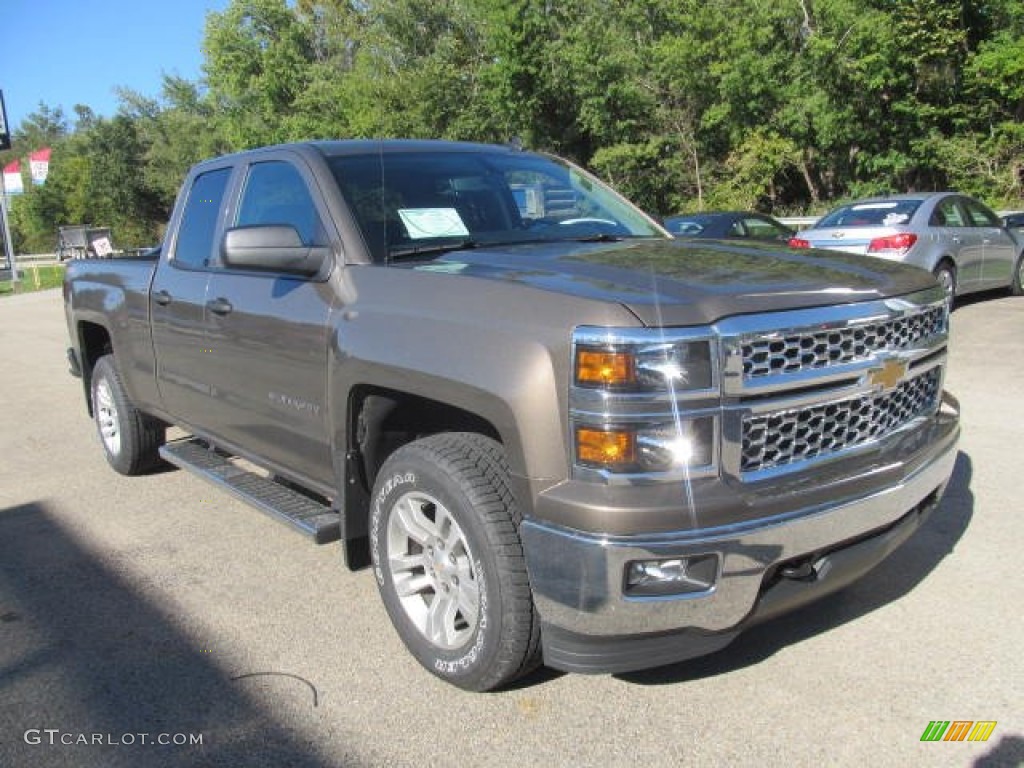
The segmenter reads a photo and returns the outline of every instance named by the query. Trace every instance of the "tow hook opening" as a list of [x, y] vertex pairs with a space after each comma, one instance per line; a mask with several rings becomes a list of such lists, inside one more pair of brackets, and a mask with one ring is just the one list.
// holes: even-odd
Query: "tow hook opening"
[[790, 563], [781, 566], [778, 571], [779, 576], [786, 579], [804, 582], [813, 582], [817, 580], [818, 574], [814, 564], [811, 559], [806, 559]]

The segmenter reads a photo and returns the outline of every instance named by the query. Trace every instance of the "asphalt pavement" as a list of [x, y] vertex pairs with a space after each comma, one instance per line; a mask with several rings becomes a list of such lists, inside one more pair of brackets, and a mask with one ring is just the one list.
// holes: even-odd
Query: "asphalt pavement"
[[[712, 657], [647, 672], [615, 676], [564, 675], [542, 670], [512, 689], [488, 695], [460, 692], [429, 675], [405, 652], [385, 616], [370, 572], [347, 573], [335, 546], [320, 547], [187, 473], [169, 470], [143, 478], [123, 478], [107, 467], [85, 408], [80, 381], [68, 375], [60, 291], [0, 298], [0, 768], [67, 766], [591, 766], [1012, 766], [1024, 764], [1024, 579], [1020, 576], [1024, 541], [1024, 299], [987, 295], [954, 311], [948, 387], [962, 402], [963, 438], [951, 488], [930, 521], [892, 557], [854, 586], [826, 600], [757, 628]], [[921, 742], [931, 721], [996, 721], [987, 742]]]

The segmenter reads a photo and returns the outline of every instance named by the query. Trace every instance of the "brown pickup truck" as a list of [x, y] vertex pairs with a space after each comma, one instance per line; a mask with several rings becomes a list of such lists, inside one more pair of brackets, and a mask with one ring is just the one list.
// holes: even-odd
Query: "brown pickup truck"
[[437, 142], [345, 141], [271, 147], [203, 162], [188, 174], [160, 250], [148, 258], [72, 262], [64, 286], [72, 371], [83, 378], [86, 401], [110, 465], [124, 475], [148, 471], [163, 460], [190, 470], [324, 542], [340, 540], [348, 567], [372, 566], [387, 612], [410, 652], [431, 672], [465, 689], [487, 690], [507, 683], [542, 663], [571, 672], [617, 672], [670, 663], [721, 649], [748, 626], [844, 587], [905, 541], [936, 506], [953, 468], [959, 429], [956, 403], [943, 390], [949, 315], [943, 292], [926, 271], [858, 256], [749, 243], [681, 242], [589, 174], [558, 158], [507, 147]]

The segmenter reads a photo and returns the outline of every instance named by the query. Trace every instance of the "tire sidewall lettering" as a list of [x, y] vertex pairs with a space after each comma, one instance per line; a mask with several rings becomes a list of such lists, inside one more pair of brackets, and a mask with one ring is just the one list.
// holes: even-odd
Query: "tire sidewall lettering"
[[450, 676], [464, 672], [476, 664], [489, 638], [487, 632], [490, 622], [488, 613], [489, 607], [488, 587], [484, 574], [483, 565], [478, 558], [474, 563], [476, 579], [479, 590], [479, 601], [478, 624], [472, 645], [462, 656], [451, 660], [436, 658], [434, 662], [435, 670], [443, 675]]
[[[519, 581], [526, 575], [518, 537], [507, 525], [518, 525], [518, 516], [505, 479], [508, 471], [502, 447], [495, 441], [471, 432], [430, 435], [396, 449], [382, 464], [369, 499], [368, 532], [374, 575], [385, 609], [398, 636], [417, 662], [432, 674], [467, 691], [489, 691], [523, 675], [540, 663], [539, 628], [528, 585]], [[472, 626], [457, 624], [460, 643], [453, 647], [449, 636], [433, 640], [433, 630], [425, 622], [432, 603], [423, 581], [409, 582], [408, 570], [416, 580], [424, 577], [443, 593], [449, 593], [447, 553], [428, 553], [422, 565], [401, 555], [418, 552], [418, 547], [407, 548], [403, 539], [397, 542], [398, 563], [389, 562], [392, 531], [430, 550], [421, 532], [410, 537], [406, 521], [396, 518], [394, 530], [390, 521], [400, 511], [397, 504], [422, 495], [443, 508], [458, 528], [470, 562], [462, 561], [458, 568], [471, 568], [476, 602]], [[394, 579], [401, 571], [402, 597]], [[444, 605], [445, 621], [451, 621], [450, 606]], [[414, 593], [422, 603], [404, 599]]]
[[384, 518], [384, 512], [388, 498], [396, 488], [417, 484], [417, 478], [415, 472], [410, 471], [402, 473], [394, 473], [382, 484], [379, 491], [374, 498], [371, 513], [370, 540], [371, 550], [374, 554], [373, 567], [375, 578], [380, 586], [384, 586], [385, 578], [381, 562], [379, 545], [381, 533], [380, 529]]
[[[468, 649], [454, 652], [461, 654], [453, 657], [450, 652], [435, 648], [431, 652], [432, 658], [423, 660], [432, 666], [437, 674], [450, 678], [471, 674], [481, 663], [491, 645], [493, 621], [491, 615], [491, 597], [484, 564], [477, 553], [473, 561], [475, 576], [479, 591], [479, 605], [477, 626]], [[383, 537], [387, 535], [386, 528], [395, 500], [405, 492], [418, 486], [419, 478], [416, 471], [402, 471], [392, 473], [379, 482], [379, 488], [372, 500], [369, 535], [373, 561], [374, 576], [380, 589], [391, 593], [394, 588], [384, 567], [385, 558]], [[459, 520], [465, 534], [471, 539], [475, 538], [464, 522]]]

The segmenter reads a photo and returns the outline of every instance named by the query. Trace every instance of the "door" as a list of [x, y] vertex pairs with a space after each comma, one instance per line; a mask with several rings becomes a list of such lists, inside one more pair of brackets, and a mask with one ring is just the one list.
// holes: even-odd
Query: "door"
[[210, 262], [213, 255], [215, 242], [225, 210], [226, 192], [231, 173], [230, 166], [202, 173], [194, 178], [185, 203], [176, 235], [168, 253], [162, 255], [153, 281], [150, 299], [153, 343], [157, 368], [156, 382], [165, 411], [198, 428], [205, 424], [210, 414], [209, 348], [206, 338], [205, 304]]
[[980, 281], [984, 257], [984, 248], [980, 230], [972, 225], [958, 197], [950, 196], [944, 198], [937, 203], [930, 222], [934, 226], [943, 247], [943, 253], [951, 256], [955, 262], [957, 273], [957, 293], [977, 290]]
[[984, 254], [979, 287], [991, 288], [1009, 285], [1016, 254], [1016, 243], [995, 214], [977, 201], [965, 197], [963, 203], [972, 226], [976, 228], [982, 241]]
[[[207, 294], [207, 336], [211, 353], [207, 366], [216, 409], [211, 428], [221, 439], [305, 479], [333, 485], [327, 393], [328, 324], [333, 295], [333, 287], [320, 276], [310, 279], [283, 274], [232, 269], [219, 263], [211, 273]], [[294, 227], [306, 246], [330, 244], [309, 180], [297, 162], [281, 159], [249, 164], [232, 226], [287, 225]]]

